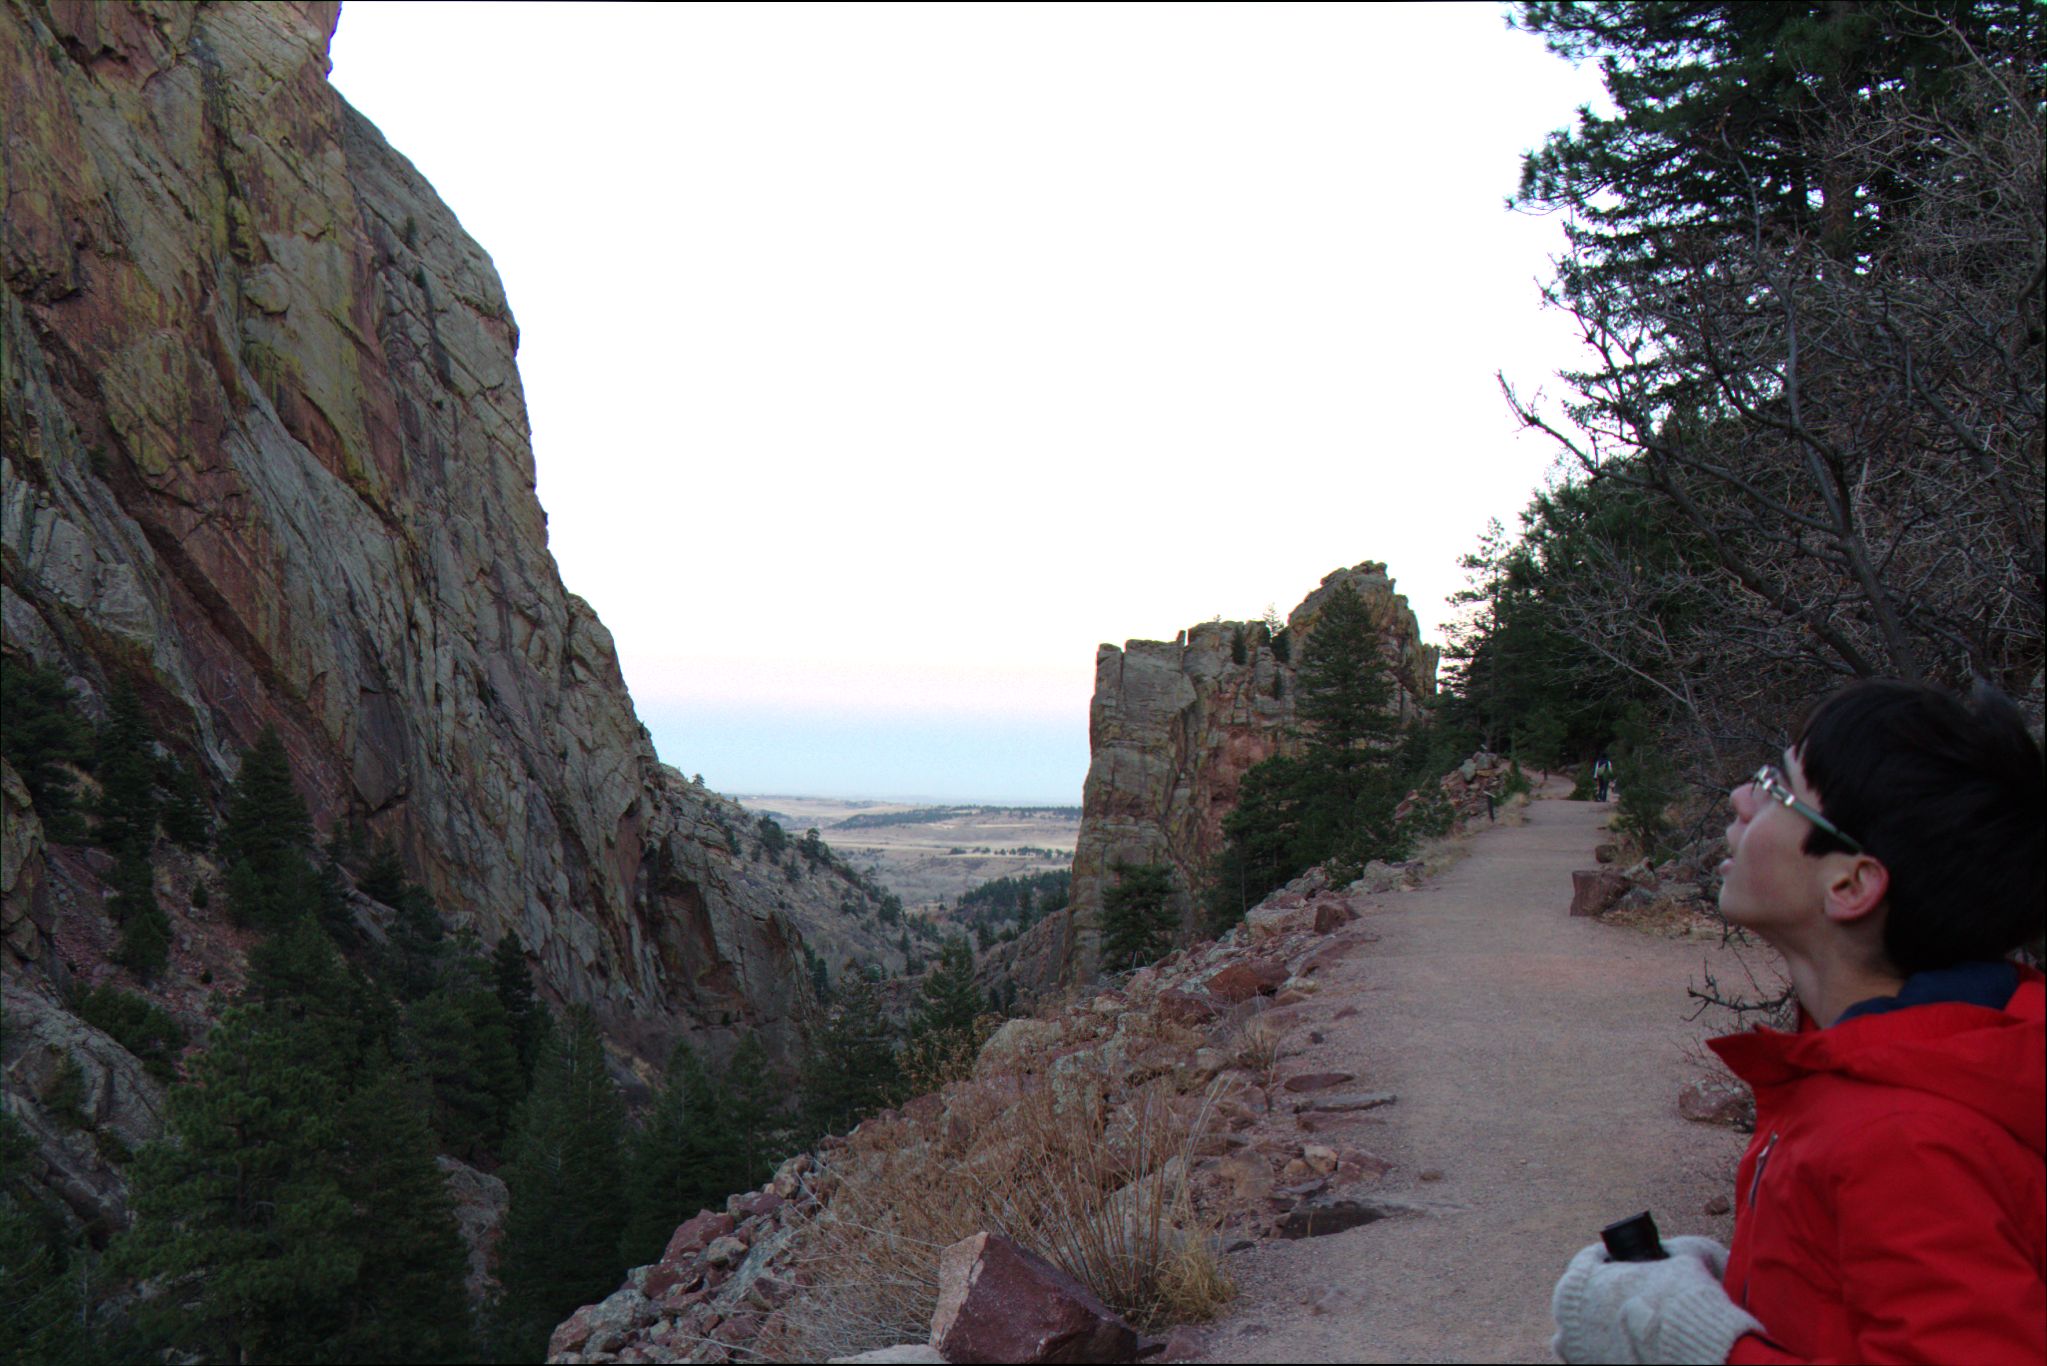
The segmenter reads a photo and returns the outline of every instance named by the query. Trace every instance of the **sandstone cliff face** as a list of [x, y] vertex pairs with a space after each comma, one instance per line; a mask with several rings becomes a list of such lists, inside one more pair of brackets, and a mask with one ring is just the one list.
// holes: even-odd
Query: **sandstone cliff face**
[[[1058, 952], [1035, 961], [1056, 962], [1058, 981], [1085, 981], [1097, 971], [1101, 900], [1118, 862], [1167, 864], [1173, 871], [1179, 912], [1190, 925], [1203, 871], [1222, 845], [1222, 821], [1236, 805], [1239, 784], [1251, 766], [1296, 747], [1295, 667], [1327, 597], [1345, 583], [1359, 591], [1375, 623], [1396, 685], [1396, 704], [1405, 718], [1435, 694], [1438, 649], [1421, 642], [1417, 621], [1380, 562], [1368, 562], [1332, 572], [1287, 618], [1290, 662], [1282, 660], [1243, 623], [1215, 622], [1192, 627], [1173, 642], [1137, 641], [1099, 647], [1090, 722], [1091, 762], [1084, 788], [1082, 824], [1076, 849], [1071, 903], [1057, 924]], [[1244, 638], [1246, 660], [1234, 662], [1234, 645]], [[1029, 984], [1048, 986], [1051, 974], [1041, 971]]]
[[[281, 732], [319, 828], [354, 819], [393, 842], [445, 911], [491, 940], [516, 929], [549, 996], [592, 1006], [626, 1056], [657, 1064], [676, 1035], [694, 1033], [716, 1054], [743, 1027], [785, 1054], [811, 1006], [794, 915], [831, 913], [866, 894], [834, 873], [787, 880], [728, 851], [724, 830], [748, 825], [739, 809], [660, 764], [625, 692], [610, 636], [586, 603], [564, 590], [548, 548], [515, 355], [518, 333], [490, 260], [410, 165], [326, 83], [334, 3], [208, 6], [0, 0], [0, 66], [6, 135], [0, 336], [0, 608], [8, 648], [63, 667], [91, 710], [119, 671], [138, 677], [156, 734], [220, 785], [265, 724]], [[42, 843], [15, 819], [26, 799], [9, 775], [4, 866], [8, 973], [24, 982], [105, 971], [55, 952]], [[171, 905], [182, 952], [204, 927]]]

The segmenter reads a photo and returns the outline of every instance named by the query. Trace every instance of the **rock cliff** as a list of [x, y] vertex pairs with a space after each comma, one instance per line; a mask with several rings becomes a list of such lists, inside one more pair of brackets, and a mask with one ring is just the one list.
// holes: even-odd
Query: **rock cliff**
[[1380, 562], [1367, 562], [1334, 571], [1289, 615], [1285, 627], [1288, 659], [1281, 659], [1264, 632], [1244, 623], [1218, 621], [1195, 626], [1171, 642], [1137, 641], [1099, 647], [1090, 720], [1091, 763], [1086, 779], [1070, 906], [1045, 934], [1056, 937], [1056, 951], [1018, 956], [1017, 969], [1029, 985], [1042, 989], [1052, 981], [1086, 981], [1097, 969], [1101, 899], [1117, 862], [1165, 864], [1172, 869], [1182, 921], [1190, 924], [1203, 871], [1222, 845], [1222, 822], [1236, 804], [1239, 784], [1251, 766], [1295, 746], [1295, 669], [1326, 598], [1345, 583], [1357, 589], [1377, 626], [1402, 718], [1412, 715], [1435, 694], [1439, 650], [1422, 642], [1414, 614]]
[[[811, 1010], [798, 921], [866, 905], [869, 894], [836, 864], [785, 870], [743, 856], [744, 812], [658, 762], [623, 684], [610, 635], [587, 604], [564, 588], [549, 550], [515, 353], [519, 333], [490, 260], [411, 165], [326, 82], [336, 3], [197, 6], [0, 0], [0, 87], [6, 133], [0, 244], [0, 608], [8, 650], [63, 669], [86, 711], [99, 715], [116, 674], [136, 680], [158, 740], [201, 771], [216, 803], [241, 753], [267, 725], [278, 729], [321, 832], [356, 821], [391, 842], [448, 916], [491, 941], [517, 930], [547, 996], [592, 1007], [625, 1062], [658, 1065], [673, 1038], [690, 1034], [716, 1056], [745, 1028], [786, 1056]], [[62, 868], [8, 774], [4, 874], [10, 988], [47, 994], [115, 971], [60, 949], [65, 914], [100, 915], [89, 876], [64, 896]], [[177, 942], [165, 992], [198, 991], [195, 965], [225, 927], [166, 887]]]

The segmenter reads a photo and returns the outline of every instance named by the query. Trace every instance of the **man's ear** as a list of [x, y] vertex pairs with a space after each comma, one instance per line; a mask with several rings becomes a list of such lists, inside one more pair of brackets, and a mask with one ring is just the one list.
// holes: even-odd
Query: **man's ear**
[[1854, 856], [1836, 872], [1826, 889], [1824, 910], [1829, 920], [1845, 925], [1862, 922], [1885, 905], [1888, 892], [1889, 872], [1881, 862], [1865, 854]]

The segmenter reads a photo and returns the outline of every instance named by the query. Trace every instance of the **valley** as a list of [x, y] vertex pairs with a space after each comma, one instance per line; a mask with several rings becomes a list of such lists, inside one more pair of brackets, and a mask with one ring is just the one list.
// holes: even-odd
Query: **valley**
[[850, 867], [865, 871], [902, 900], [910, 914], [930, 916], [955, 903], [962, 893], [993, 879], [1069, 869], [1080, 828], [1080, 807], [1015, 807], [984, 805], [920, 806], [908, 803], [759, 793], [735, 798], [750, 812], [771, 816], [797, 837], [812, 827]]

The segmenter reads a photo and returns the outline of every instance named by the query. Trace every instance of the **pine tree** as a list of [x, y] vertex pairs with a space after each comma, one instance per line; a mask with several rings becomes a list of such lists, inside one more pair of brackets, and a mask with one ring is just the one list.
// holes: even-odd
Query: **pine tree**
[[200, 782], [191, 764], [174, 757], [166, 757], [159, 766], [159, 783], [168, 794], [160, 813], [163, 830], [166, 836], [186, 850], [199, 850], [206, 846], [211, 835], [210, 823]]
[[726, 1176], [728, 1194], [756, 1188], [770, 1176], [792, 1143], [791, 1124], [786, 1106], [787, 1088], [775, 1074], [759, 1036], [750, 1033], [742, 1038], [722, 1076], [732, 1141], [731, 1165]]
[[1352, 755], [1362, 745], [1391, 736], [1396, 721], [1390, 712], [1392, 690], [1377, 632], [1366, 604], [1352, 583], [1344, 582], [1331, 592], [1320, 610], [1304, 648], [1297, 681], [1297, 711], [1311, 725], [1311, 742], [1316, 748], [1338, 755]]
[[228, 810], [217, 841], [224, 861], [248, 860], [259, 867], [268, 859], [287, 853], [304, 856], [313, 844], [311, 821], [292, 777], [289, 758], [275, 727], [266, 727], [243, 759], [230, 791]]
[[843, 974], [836, 1000], [805, 1061], [800, 1082], [806, 1131], [813, 1135], [846, 1132], [863, 1116], [892, 1102], [900, 1086], [900, 1070], [893, 1030], [884, 1016], [876, 982], [862, 971]]
[[973, 953], [964, 937], [955, 935], [948, 938], [941, 948], [936, 964], [920, 985], [921, 1002], [912, 1023], [912, 1039], [944, 1035], [957, 1038], [971, 1035], [978, 1017], [986, 1011], [987, 1002], [976, 984]]
[[622, 1108], [605, 1066], [602, 1043], [594, 1019], [580, 1006], [546, 1043], [515, 1128], [511, 1160], [502, 1173], [510, 1195], [499, 1273], [502, 1289], [500, 1337], [524, 1357], [539, 1358], [552, 1328], [577, 1307], [603, 1298], [615, 1288], [623, 1270], [617, 1255], [625, 1215], [620, 1199]]
[[510, 1023], [497, 996], [482, 980], [481, 963], [474, 968], [462, 963], [450, 967], [446, 981], [412, 1005], [406, 1013], [409, 1054], [428, 1090], [433, 1128], [446, 1152], [470, 1162], [502, 1152], [514, 1114], [526, 1090], [526, 1077], [520, 1065]]
[[267, 727], [244, 757], [230, 792], [227, 814], [218, 833], [217, 849], [228, 870], [229, 913], [236, 923], [275, 930], [304, 912], [319, 913], [334, 897], [310, 862], [313, 827], [292, 779], [288, 756], [274, 728]]
[[96, 771], [101, 784], [96, 837], [101, 846], [117, 854], [132, 848], [147, 856], [155, 842], [158, 812], [155, 785], [156, 766], [152, 738], [140, 699], [132, 684], [124, 677], [115, 681], [108, 695], [109, 719], [96, 738]]
[[728, 1183], [726, 1174], [732, 1166], [736, 1139], [728, 1125], [726, 1092], [685, 1041], [676, 1045], [644, 1125], [629, 1139], [625, 1190], [627, 1217], [620, 1245], [620, 1260], [627, 1266], [643, 1265], [657, 1259], [677, 1225], [701, 1209], [720, 1209], [726, 1196], [741, 1188]]
[[74, 788], [66, 765], [83, 762], [92, 750], [92, 727], [78, 714], [70, 687], [59, 669], [9, 653], [0, 655], [0, 713], [6, 720], [0, 727], [0, 751], [20, 776], [49, 839], [59, 843], [74, 843], [84, 839], [85, 827], [77, 812]]
[[171, 936], [170, 924], [155, 895], [153, 873], [147, 852], [132, 838], [119, 851], [112, 879], [113, 893], [107, 901], [108, 914], [122, 928], [114, 958], [131, 969], [143, 982], [151, 981], [167, 962]]
[[495, 993], [506, 1016], [524, 1079], [529, 1083], [548, 1027], [548, 1018], [535, 993], [523, 946], [516, 932], [507, 931], [500, 939], [492, 954], [492, 977]]
[[361, 1252], [360, 1269], [347, 1295], [345, 1326], [329, 1346], [331, 1360], [367, 1362], [423, 1361], [456, 1362], [473, 1359], [474, 1339], [466, 1293], [468, 1258], [456, 1224], [453, 1198], [435, 1159], [434, 1137], [426, 1122], [418, 1087], [387, 1059], [378, 1058], [340, 1112], [340, 1180], [353, 1212], [343, 1238]]
[[396, 1026], [388, 1001], [360, 974], [346, 964], [314, 917], [303, 915], [287, 927], [257, 944], [249, 953], [250, 971], [246, 999], [255, 1004], [265, 1021], [285, 1031], [295, 1061], [326, 1076], [340, 1095], [352, 1089], [374, 1048], [387, 1046]]
[[1163, 864], [1133, 865], [1120, 860], [1112, 866], [1118, 880], [1103, 894], [1101, 964], [1105, 970], [1114, 971], [1149, 963], [1166, 950], [1179, 926], [1173, 904], [1171, 870]]
[[303, 1062], [287, 1025], [240, 1006], [223, 1016], [189, 1084], [171, 1091], [167, 1137], [143, 1149], [133, 1169], [134, 1228], [116, 1245], [117, 1262], [132, 1275], [161, 1282], [164, 1291], [138, 1309], [153, 1337], [204, 1358], [228, 1361], [322, 1359], [362, 1260], [348, 1233], [353, 1213], [334, 1176], [336, 1089], [330, 1077]]

